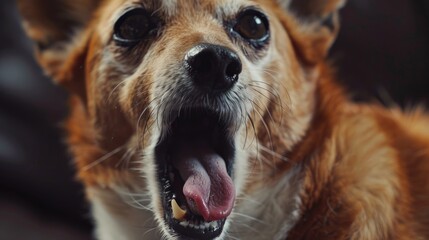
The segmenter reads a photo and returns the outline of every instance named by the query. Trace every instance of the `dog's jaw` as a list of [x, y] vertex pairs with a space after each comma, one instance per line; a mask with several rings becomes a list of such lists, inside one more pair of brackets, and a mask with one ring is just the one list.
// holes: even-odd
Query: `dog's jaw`
[[[146, 151], [145, 158], [141, 158], [145, 165], [141, 170], [142, 174], [145, 176], [148, 190], [151, 193], [153, 213], [157, 222], [161, 229], [162, 235], [166, 236], [167, 239], [179, 239], [176, 232], [172, 231], [171, 227], [166, 220], [165, 215], [165, 211], [161, 191], [157, 167], [155, 150], [158, 142], [158, 139], [161, 135], [159, 130], [158, 133], [153, 134], [152, 142]], [[248, 152], [241, 148], [238, 148], [235, 154], [234, 167], [232, 171], [234, 172], [234, 181], [235, 189], [238, 194], [242, 192], [243, 187], [246, 180], [246, 174], [248, 166]], [[223, 227], [222, 234], [214, 239], [222, 239], [228, 231], [230, 224], [230, 218], [227, 218]], [[243, 137], [237, 134], [233, 141], [238, 145], [243, 144]]]
[[[164, 218], [162, 202], [160, 196], [159, 184], [155, 169], [153, 148], [148, 147], [146, 157], [140, 159], [146, 166], [140, 170], [146, 179], [145, 184], [148, 189], [130, 189], [126, 186], [135, 186], [135, 183], [124, 184], [120, 186], [110, 186], [106, 188], [92, 187], [87, 189], [87, 194], [93, 205], [92, 212], [98, 224], [97, 235], [100, 239], [116, 239], [120, 238], [131, 239], [157, 239], [162, 237], [166, 239], [181, 239], [173, 233]], [[263, 188], [251, 193], [245, 192], [244, 187], [249, 180], [246, 176], [249, 171], [249, 158], [257, 156], [257, 145], [253, 143], [247, 148], [237, 148], [236, 157], [245, 161], [238, 161], [234, 170], [237, 176], [234, 180], [238, 194], [237, 206], [226, 222], [222, 234], [216, 240], [232, 237], [243, 238], [256, 236], [254, 232], [242, 232], [242, 226], [251, 226], [257, 229], [264, 229], [257, 234], [258, 239], [282, 239], [299, 218], [300, 214], [300, 200], [298, 192], [302, 189], [299, 177], [300, 168], [294, 168], [272, 188]], [[146, 191], [151, 198], [151, 204], [146, 200], [139, 206], [132, 194], [141, 193]], [[245, 136], [237, 134], [236, 141], [238, 145], [244, 144]], [[150, 146], [155, 147], [158, 141], [154, 141]], [[161, 134], [153, 133], [154, 139]], [[285, 209], [280, 212], [275, 206]], [[262, 175], [257, 175], [259, 179], [263, 179]], [[268, 226], [268, 222], [275, 223]], [[138, 209], [143, 207], [148, 209]]]
[[[169, 145], [162, 142], [169, 136], [162, 133], [167, 130], [161, 128], [166, 125], [159, 124], [155, 124], [156, 126], [151, 138], [151, 142], [146, 148], [142, 165], [144, 166], [141, 170], [147, 180], [149, 190], [152, 194], [152, 201], [154, 208], [155, 217], [163, 232], [170, 239], [175, 239], [178, 234], [172, 227], [171, 223], [172, 219], [168, 217], [171, 213], [170, 204], [172, 195], [166, 195], [164, 187], [165, 182], [160, 179], [169, 175], [162, 175], [165, 167], [161, 162], [166, 155], [164, 152], [171, 151]], [[231, 126], [234, 124], [231, 121], [228, 128], [231, 132], [227, 133], [224, 140], [230, 141], [229, 152], [225, 152], [221, 155], [228, 167], [228, 172], [232, 179], [234, 186], [234, 195], [241, 192], [245, 182], [245, 178], [248, 166], [248, 153], [242, 147], [245, 143], [245, 134], [242, 134], [247, 126], [245, 124], [240, 126], [238, 130]], [[222, 239], [229, 225], [229, 216], [217, 226], [220, 226], [216, 239]], [[177, 189], [175, 194], [182, 195], [181, 190]], [[173, 141], [185, 141], [185, 139], [177, 139]], [[171, 134], [174, 130], [167, 129]], [[229, 117], [234, 116], [233, 114], [228, 114]], [[221, 116], [215, 115], [216, 119]], [[211, 223], [210, 220], [205, 223]], [[234, 117], [238, 119], [238, 115]], [[235, 146], [241, 146], [236, 148]]]

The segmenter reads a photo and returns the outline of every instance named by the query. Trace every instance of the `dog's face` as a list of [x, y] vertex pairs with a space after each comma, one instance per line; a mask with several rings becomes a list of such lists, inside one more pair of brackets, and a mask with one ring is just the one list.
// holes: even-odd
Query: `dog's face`
[[[74, 17], [86, 24], [84, 30], [76, 34], [71, 42], [58, 26], [50, 30], [28, 21], [29, 34], [40, 44], [39, 57], [46, 70], [81, 99], [86, 113], [85, 120], [90, 123], [95, 145], [106, 152], [125, 150], [133, 156], [133, 168], [137, 168], [139, 176], [127, 185], [144, 186], [151, 196], [150, 206], [160, 227], [167, 236], [201, 239], [213, 239], [224, 234], [230, 216], [243, 193], [249, 194], [252, 189], [270, 184], [261, 175], [274, 173], [275, 159], [271, 160], [273, 150], [287, 151], [305, 134], [313, 113], [315, 94], [315, 79], [318, 74], [317, 63], [325, 54], [337, 30], [334, 10], [339, 6], [340, 0], [318, 5], [319, 9], [312, 11], [311, 3], [300, 4], [295, 1], [237, 0], [203, 0], [199, 1], [177, 0], [142, 1], [118, 0], [119, 1], [92, 2], [86, 15]], [[297, 27], [300, 20], [297, 15], [314, 14], [304, 27]], [[79, 4], [67, 3], [69, 8], [79, 9]], [[30, 17], [23, 3], [24, 15]], [[295, 14], [287, 13], [294, 6]], [[135, 171], [127, 167], [121, 171]]]
[[[181, 234], [199, 239], [210, 239], [221, 235], [226, 220], [232, 211], [236, 197], [242, 191], [249, 168], [248, 152], [256, 146], [254, 139], [270, 101], [280, 104], [281, 94], [277, 89], [281, 87], [299, 92], [301, 85], [293, 86], [293, 80], [280, 82], [279, 73], [289, 71], [277, 49], [274, 43], [277, 33], [284, 42], [283, 46], [291, 50], [290, 43], [278, 20], [268, 17], [275, 15], [268, 7], [256, 2], [244, 1], [165, 1], [143, 2], [125, 1], [106, 5], [95, 28], [91, 41], [88, 58], [92, 63], [87, 84], [93, 115], [97, 122], [106, 122], [114, 115], [122, 115], [137, 140], [125, 144], [135, 144], [126, 148], [142, 149], [144, 155], [141, 167], [151, 192], [156, 216], [165, 232], [172, 235]], [[176, 201], [180, 208], [186, 211], [185, 217], [181, 219], [174, 214], [181, 209], [172, 210], [172, 201]], [[97, 124], [103, 136], [110, 135], [113, 127], [105, 124]]]

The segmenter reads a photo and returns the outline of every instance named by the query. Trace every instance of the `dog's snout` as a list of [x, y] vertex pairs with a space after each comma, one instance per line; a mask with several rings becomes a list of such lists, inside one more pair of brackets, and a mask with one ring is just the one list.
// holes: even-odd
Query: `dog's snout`
[[233, 87], [238, 80], [239, 76], [242, 71], [242, 64], [237, 54], [228, 48], [216, 45], [206, 44], [201, 44], [190, 49], [185, 58], [185, 63], [192, 81], [199, 88], [211, 92], [215, 92], [226, 91]]

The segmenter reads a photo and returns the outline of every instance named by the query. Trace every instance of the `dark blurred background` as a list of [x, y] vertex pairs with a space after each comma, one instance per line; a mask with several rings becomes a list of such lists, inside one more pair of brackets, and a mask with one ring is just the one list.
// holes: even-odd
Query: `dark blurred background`
[[[63, 144], [63, 133], [61, 129], [61, 123], [67, 113], [66, 94], [61, 88], [53, 85], [49, 79], [44, 76], [32, 57], [32, 44], [24, 37], [14, 0], [0, 0], [0, 205], [0, 239], [16, 240], [29, 239], [43, 239], [82, 240], [91, 238], [91, 224], [82, 188], [74, 179], [72, 162]], [[377, 101], [390, 106], [396, 104], [410, 106], [420, 103], [429, 103], [429, 0], [350, 0], [348, 5], [342, 12], [343, 27], [338, 40], [330, 54], [338, 69], [339, 78], [355, 101]]]

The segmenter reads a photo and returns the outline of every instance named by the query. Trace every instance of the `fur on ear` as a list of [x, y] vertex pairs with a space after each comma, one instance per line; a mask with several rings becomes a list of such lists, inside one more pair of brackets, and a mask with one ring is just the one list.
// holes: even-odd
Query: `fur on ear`
[[305, 63], [314, 64], [325, 58], [338, 33], [340, 24], [339, 23], [338, 10], [345, 5], [346, 0], [276, 0], [281, 7], [288, 12], [291, 17], [287, 19], [283, 19], [283, 24], [290, 34], [300, 55]]
[[[46, 74], [53, 78], [56, 82], [71, 88], [76, 88], [76, 83], [73, 83], [75, 79], [83, 77], [84, 71], [83, 67], [86, 51], [86, 40], [85, 27], [89, 24], [90, 20], [101, 0], [18, 0], [18, 7], [23, 19], [23, 26], [29, 37], [35, 42], [36, 50], [36, 56]], [[78, 80], [83, 82], [83, 79]]]

